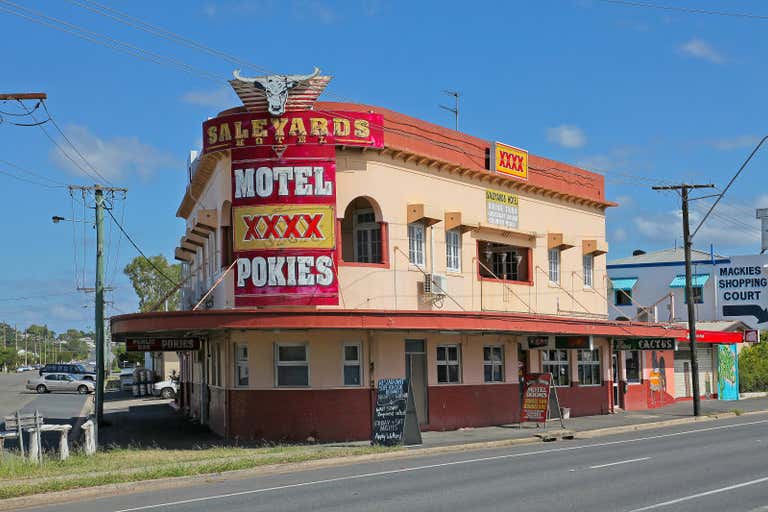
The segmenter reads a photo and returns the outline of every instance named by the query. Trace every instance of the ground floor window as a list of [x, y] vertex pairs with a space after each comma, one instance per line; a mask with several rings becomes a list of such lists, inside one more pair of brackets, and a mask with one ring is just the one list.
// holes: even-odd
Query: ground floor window
[[570, 372], [569, 365], [568, 350], [564, 349], [554, 349], [552, 350], [546, 350], [542, 351], [542, 368], [544, 373], [551, 373], [553, 385], [558, 386], [570, 386]]
[[437, 377], [438, 383], [460, 383], [460, 353], [458, 345], [443, 345], [437, 347]]
[[276, 348], [276, 374], [277, 386], [309, 386], [309, 371], [308, 348], [306, 344], [278, 344]]
[[360, 344], [354, 343], [346, 343], [343, 347], [343, 378], [345, 386], [361, 386], [361, 355]]
[[504, 382], [504, 355], [502, 346], [486, 346], [484, 349], [484, 382]]
[[578, 369], [579, 381], [581, 385], [601, 385], [600, 358], [600, 352], [598, 348], [593, 350], [578, 350]]
[[627, 383], [640, 383], [642, 379], [640, 356], [640, 351], [634, 350], [630, 351], [625, 351], [624, 355], [626, 378]]
[[235, 386], [249, 386], [248, 352], [248, 348], [246, 344], [235, 344]]

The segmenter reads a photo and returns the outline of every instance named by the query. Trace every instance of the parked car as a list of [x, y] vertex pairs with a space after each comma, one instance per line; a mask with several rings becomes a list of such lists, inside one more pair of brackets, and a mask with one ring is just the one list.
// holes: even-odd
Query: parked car
[[35, 370], [30, 366], [19, 366], [16, 370], [17, 373], [21, 373]]
[[82, 394], [87, 394], [95, 391], [95, 386], [93, 380], [80, 380], [69, 374], [65, 373], [50, 373], [27, 381], [26, 388], [40, 393], [55, 392], [76, 392]]
[[164, 381], [154, 383], [152, 391], [154, 396], [158, 396], [166, 399], [170, 399], [175, 398], [176, 394], [178, 390], [178, 386], [177, 381], [169, 379]]
[[133, 384], [134, 380], [134, 372], [135, 368], [132, 367], [128, 368], [123, 368], [120, 372], [119, 376], [120, 384], [121, 389], [126, 389], [130, 390]]
[[95, 372], [88, 370], [83, 364], [77, 364], [72, 363], [68, 364], [47, 364], [39, 370], [40, 376], [53, 373], [65, 373], [71, 375], [77, 379], [95, 381], [96, 376]]

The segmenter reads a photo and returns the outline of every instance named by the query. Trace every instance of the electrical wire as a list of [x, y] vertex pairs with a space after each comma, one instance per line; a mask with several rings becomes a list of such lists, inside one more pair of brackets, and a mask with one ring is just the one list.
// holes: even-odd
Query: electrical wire
[[690, 14], [694, 14], [713, 15], [727, 17], [757, 19], [764, 20], [768, 20], [768, 15], [760, 15], [749, 13], [744, 13], [701, 9], [640, 2], [621, 0], [597, 0], [604, 3], [627, 6], [631, 7], [646, 8], [660, 10], [675, 11]]
[[129, 242], [150, 265], [157, 273], [163, 277], [170, 283], [176, 286], [179, 284], [169, 277], [152, 262], [145, 254], [136, 243], [125, 230], [121, 224], [117, 220], [110, 210], [106, 209], [107, 212], [113, 221]]

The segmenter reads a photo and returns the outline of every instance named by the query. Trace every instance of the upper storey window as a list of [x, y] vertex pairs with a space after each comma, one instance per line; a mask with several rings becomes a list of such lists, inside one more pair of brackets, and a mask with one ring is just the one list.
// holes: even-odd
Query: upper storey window
[[346, 263], [379, 264], [384, 263], [385, 233], [384, 224], [377, 219], [377, 205], [370, 199], [363, 197], [358, 197], [351, 202], [346, 209], [344, 217], [341, 222], [342, 248], [342, 260]]

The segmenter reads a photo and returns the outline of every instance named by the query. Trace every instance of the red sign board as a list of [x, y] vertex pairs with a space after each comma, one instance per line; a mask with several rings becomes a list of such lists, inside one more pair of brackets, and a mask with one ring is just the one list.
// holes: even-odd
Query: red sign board
[[524, 380], [521, 416], [521, 422], [531, 422], [544, 423], [547, 419], [547, 415], [552, 377], [551, 373], [538, 373], [536, 374], [526, 374]]
[[272, 117], [265, 113], [247, 113], [219, 116], [203, 123], [203, 153], [239, 148], [284, 145], [326, 145], [332, 147], [336, 145], [374, 147], [383, 147], [383, 120], [380, 114], [361, 112], [300, 111], [284, 113], [281, 117]]
[[126, 350], [130, 352], [185, 351], [199, 350], [201, 342], [200, 338], [135, 338], [126, 340]]
[[335, 146], [331, 145], [302, 144], [282, 148], [278, 151], [271, 147], [247, 147], [232, 149], [232, 203], [233, 248], [236, 260], [235, 279], [235, 306], [324, 305], [338, 305], [338, 283], [336, 253], [336, 214]]

